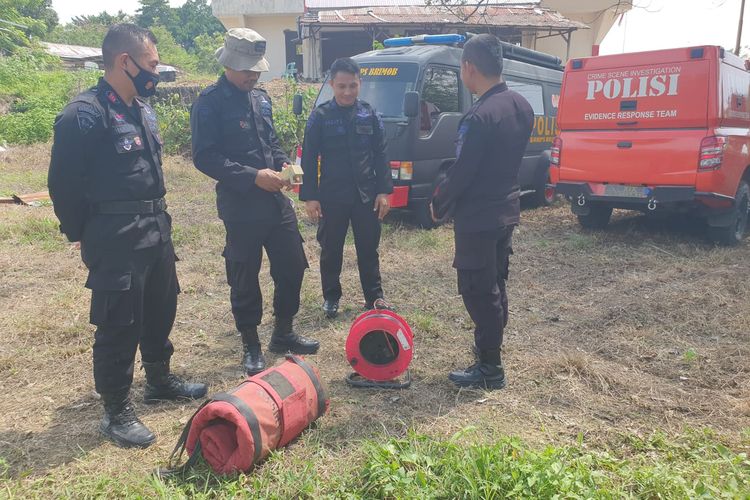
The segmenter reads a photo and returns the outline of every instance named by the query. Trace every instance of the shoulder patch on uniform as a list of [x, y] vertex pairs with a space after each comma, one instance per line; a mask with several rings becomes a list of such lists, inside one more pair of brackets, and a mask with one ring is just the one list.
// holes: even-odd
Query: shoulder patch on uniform
[[[253, 92], [254, 95], [252, 96], [259, 100], [261, 113], [264, 117], [272, 117], [272, 104], [270, 98], [266, 92], [259, 89], [254, 89]], [[255, 93], [256, 90], [260, 91], [260, 93]]]
[[83, 102], [77, 107], [76, 114], [79, 128], [84, 135], [96, 126], [101, 116], [100, 110], [93, 105], [87, 102]]
[[456, 155], [457, 159], [460, 156], [467, 133], [468, 134], [470, 127], [470, 121], [465, 119], [460, 123], [458, 130], [458, 136], [456, 142]]
[[97, 87], [93, 87], [79, 94], [69, 102], [74, 103], [78, 102], [87, 103], [92, 103], [96, 100], [97, 92]]

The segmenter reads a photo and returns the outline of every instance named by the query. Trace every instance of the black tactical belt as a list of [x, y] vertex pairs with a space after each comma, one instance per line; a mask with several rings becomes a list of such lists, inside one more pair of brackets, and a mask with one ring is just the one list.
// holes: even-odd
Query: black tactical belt
[[167, 204], [164, 198], [152, 200], [115, 201], [98, 203], [94, 206], [93, 213], [98, 214], [105, 214], [114, 215], [129, 214], [133, 215], [137, 214], [144, 215], [160, 213], [166, 211]]

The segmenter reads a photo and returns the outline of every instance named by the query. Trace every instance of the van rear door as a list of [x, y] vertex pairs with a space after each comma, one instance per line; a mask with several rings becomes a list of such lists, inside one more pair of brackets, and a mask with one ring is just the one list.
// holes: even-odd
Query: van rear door
[[560, 171], [560, 180], [641, 185], [694, 185], [696, 178], [700, 142], [707, 134], [710, 80], [715, 71], [709, 57], [691, 57], [691, 49], [674, 49], [649, 53], [598, 57], [579, 60], [580, 68], [574, 68], [575, 61], [569, 61], [564, 79], [558, 121], [561, 130], [562, 148]]
[[[605, 56], [571, 61], [566, 69], [561, 106], [558, 122], [562, 130], [621, 130], [667, 128], [706, 128], [708, 117], [708, 98], [711, 69], [711, 61], [705, 57], [690, 58], [691, 49], [675, 49], [662, 52], [675, 56], [674, 60], [668, 60], [664, 57], [652, 57], [656, 62], [642, 61], [638, 54], [627, 54], [615, 56]], [[575, 63], [580, 64], [582, 68], [576, 69]]]

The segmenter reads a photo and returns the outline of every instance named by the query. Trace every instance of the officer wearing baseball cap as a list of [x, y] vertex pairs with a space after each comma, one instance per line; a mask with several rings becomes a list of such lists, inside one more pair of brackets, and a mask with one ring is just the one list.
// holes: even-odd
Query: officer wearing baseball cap
[[218, 215], [226, 227], [226, 245], [223, 253], [230, 292], [232, 312], [243, 343], [243, 369], [250, 376], [266, 368], [257, 329], [262, 317], [262, 298], [258, 278], [264, 248], [270, 262], [270, 271], [274, 284], [273, 307], [276, 320], [268, 349], [276, 353], [314, 354], [319, 348], [319, 342], [298, 335], [293, 331], [292, 322], [299, 308], [301, 287], [304, 271], [308, 266], [291, 201], [282, 191], [290, 185], [278, 173], [291, 162], [281, 148], [274, 128], [271, 101], [266, 92], [255, 87], [261, 73], [270, 70], [265, 56], [266, 42], [257, 32], [246, 28], [233, 28], [226, 33], [224, 45], [215, 54], [226, 70], [218, 81], [201, 92], [191, 111], [192, 155], [195, 166], [216, 181]]

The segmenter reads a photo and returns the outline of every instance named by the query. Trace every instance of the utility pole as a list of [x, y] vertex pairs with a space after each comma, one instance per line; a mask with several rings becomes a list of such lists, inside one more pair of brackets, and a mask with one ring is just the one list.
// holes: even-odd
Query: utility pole
[[739, 22], [736, 41], [735, 54], [739, 56], [740, 55], [740, 51], [741, 39], [743, 23], [745, 4], [745, 0], [741, 0], [741, 6], [740, 11]]

